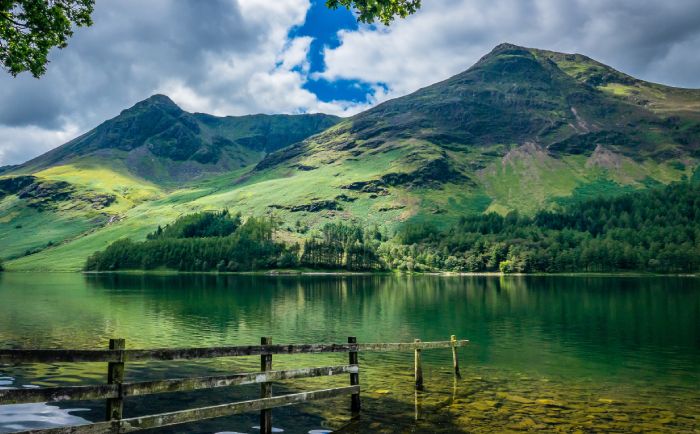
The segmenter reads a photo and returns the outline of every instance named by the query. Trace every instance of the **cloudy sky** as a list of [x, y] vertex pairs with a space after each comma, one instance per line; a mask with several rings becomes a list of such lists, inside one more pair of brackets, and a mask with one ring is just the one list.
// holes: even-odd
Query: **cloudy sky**
[[93, 27], [77, 30], [66, 49], [53, 51], [47, 74], [38, 80], [25, 73], [15, 78], [0, 71], [0, 165], [20, 163], [79, 135], [153, 93], [166, 93], [184, 109], [223, 115], [317, 112], [351, 115], [385, 99], [400, 96], [464, 70], [499, 43], [508, 41], [519, 45], [585, 54], [639, 78], [676, 86], [700, 88], [700, 1], [690, 0], [426, 0], [418, 14], [387, 26], [359, 26], [348, 10], [328, 11], [320, 0], [97, 0]]

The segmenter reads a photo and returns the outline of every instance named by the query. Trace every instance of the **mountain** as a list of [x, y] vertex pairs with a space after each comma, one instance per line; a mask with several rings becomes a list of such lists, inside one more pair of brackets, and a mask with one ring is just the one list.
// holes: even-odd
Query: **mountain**
[[284, 223], [280, 238], [299, 241], [327, 222], [340, 219], [377, 227], [388, 236], [407, 222], [453, 223], [464, 216], [488, 212], [504, 214], [514, 210], [527, 214], [601, 195], [610, 196], [695, 176], [700, 154], [700, 90], [674, 88], [639, 80], [582, 55], [558, 53], [502, 43], [465, 72], [343, 120], [321, 115], [218, 117], [182, 111], [165, 96], [154, 96], [61, 147], [11, 170], [0, 178], [0, 237], [9, 247], [3, 254], [10, 269], [79, 269], [88, 255], [121, 237], [140, 239], [156, 227], [192, 211], [227, 208], [248, 215], [274, 214]]
[[[181, 109], [165, 95], [154, 95], [71, 141], [23, 164], [0, 168], [0, 238], [3, 242], [2, 258], [28, 257], [32, 254], [118, 223], [134, 208], [167, 197], [180, 188], [191, 188], [218, 175], [234, 179], [269, 153], [304, 139], [337, 123], [340, 117], [322, 114], [286, 115], [259, 115], [218, 117], [201, 113], [189, 113]], [[78, 255], [75, 261], [83, 261]]]
[[[392, 194], [394, 188], [405, 192], [425, 190], [414, 216], [428, 209], [441, 212], [460, 211], [454, 202], [463, 203], [477, 211], [505, 211], [515, 209], [531, 212], [552, 202], [602, 186], [609, 190], [668, 181], [690, 173], [700, 153], [700, 91], [671, 88], [634, 79], [583, 56], [549, 52], [502, 44], [467, 71], [406, 96], [383, 103], [300, 143], [267, 156], [256, 168], [257, 172], [292, 172], [295, 167], [352, 166], [359, 160], [364, 168], [377, 162], [375, 171], [344, 177], [338, 188], [363, 194], [385, 194], [400, 200], [401, 194]], [[411, 208], [410, 199], [401, 203]]]
[[241, 168], [260, 160], [264, 155], [304, 139], [333, 125], [339, 121], [338, 117], [322, 114], [294, 115], [261, 115], [217, 117], [206, 114], [185, 112], [165, 95], [154, 95], [128, 109], [85, 134], [49, 152], [12, 169], [13, 172], [35, 172], [51, 167], [88, 161], [92, 164], [111, 166], [118, 162], [127, 167], [131, 174], [156, 183], [179, 183], [218, 173], [222, 173]]

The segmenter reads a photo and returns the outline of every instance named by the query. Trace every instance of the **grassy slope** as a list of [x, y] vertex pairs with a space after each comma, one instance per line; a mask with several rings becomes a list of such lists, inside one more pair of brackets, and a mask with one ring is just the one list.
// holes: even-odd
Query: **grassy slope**
[[[45, 239], [46, 231], [63, 231], [53, 237], [56, 245], [31, 255], [8, 261], [8, 269], [20, 271], [76, 271], [81, 269], [87, 256], [98, 250], [102, 250], [114, 240], [125, 237], [142, 239], [159, 225], [166, 225], [181, 215], [204, 209], [221, 209], [223, 205], [216, 203], [197, 203], [199, 199], [231, 185], [247, 168], [214, 178], [207, 179], [192, 187], [166, 192], [144, 181], [102, 168], [65, 168], [57, 167], [41, 173], [48, 177], [75, 182], [83, 182], [82, 187], [98, 188], [102, 191], [119, 192], [119, 199], [111, 207], [104, 209], [118, 218], [108, 224], [106, 218], [91, 224], [86, 220], [86, 216], [74, 213], [65, 216], [55, 213], [46, 214], [45, 219], [29, 218], [33, 225], [45, 228], [44, 232], [37, 233], [36, 239]], [[4, 234], [11, 231], [18, 220], [13, 216], [3, 221], [0, 207], [0, 238], [9, 240], [8, 244], [21, 246], [20, 238]], [[24, 252], [27, 248], [18, 248], [17, 253]], [[18, 202], [17, 197], [4, 199]], [[46, 247], [44, 241], [36, 247]], [[32, 237], [32, 248], [37, 244]], [[9, 206], [13, 211], [17, 206]]]
[[644, 106], [658, 113], [683, 113], [697, 118], [700, 113], [700, 89], [690, 89], [676, 88], [655, 83], [645, 82], [613, 69], [586, 56], [578, 54], [567, 54], [541, 50], [533, 50], [539, 57], [548, 58], [555, 62], [559, 68], [579, 82], [589, 84], [608, 94], [634, 104]]
[[44, 250], [38, 253], [8, 262], [8, 269], [23, 271], [42, 271], [46, 270], [67, 271], [76, 271], [81, 269], [86, 257], [95, 251], [103, 249], [112, 242], [120, 238], [127, 237], [138, 239], [143, 238], [159, 224], [164, 225], [174, 220], [182, 213], [190, 212], [194, 209], [186, 205], [189, 200], [196, 196], [196, 192], [188, 192], [184, 194], [174, 193], [162, 199], [143, 203], [127, 211], [119, 221], [104, 226], [94, 231], [81, 234], [76, 238], [62, 244]]
[[[597, 177], [585, 172], [585, 159], [573, 157], [569, 161], [559, 162], [563, 168], [553, 171], [540, 161], [530, 164], [520, 161], [491, 172], [485, 169], [483, 187], [467, 188], [461, 185], [447, 184], [441, 190], [389, 188], [389, 195], [372, 198], [366, 194], [357, 194], [337, 187], [383, 173], [381, 168], [357, 162], [325, 166], [313, 171], [290, 174], [266, 174], [268, 179], [250, 179], [246, 184], [232, 188], [221, 188], [231, 180], [225, 178], [205, 183], [200, 188], [184, 189], [165, 195], [160, 199], [144, 202], [120, 214], [121, 220], [102, 227], [104, 220], [94, 232], [82, 233], [95, 229], [84, 219], [61, 215], [20, 215], [6, 222], [0, 220], [0, 237], [19, 252], [51, 239], [58, 240], [63, 238], [72, 240], [32, 255], [7, 262], [8, 270], [52, 270], [75, 271], [80, 269], [88, 255], [123, 237], [142, 239], [158, 225], [165, 225], [180, 215], [200, 210], [228, 208], [249, 215], [262, 215], [272, 213], [285, 222], [285, 228], [292, 230], [297, 220], [311, 227], [318, 227], [327, 222], [338, 218], [376, 226], [390, 235], [403, 220], [428, 221], [446, 224], [468, 213], [478, 213], [486, 210], [500, 212], [517, 209], [527, 212], [534, 210], [540, 201], [576, 195], [582, 198], [640, 187], [643, 177], [628, 183], [627, 179], [603, 183], [590, 180], [613, 179], [619, 172], [603, 170], [608, 176]], [[294, 212], [284, 209], [270, 209], [269, 204], [288, 206], [309, 203], [316, 200], [335, 197], [340, 194], [358, 198], [353, 202], [339, 202], [343, 210], [325, 210], [317, 212]], [[626, 172], [646, 175], [658, 171], [664, 181], [680, 178], [681, 173], [667, 167], [651, 167], [649, 171], [637, 164]], [[26, 232], [19, 232], [17, 238], [5, 235], [19, 222], [23, 222]], [[37, 228], [59, 228], [60, 233], [34, 232]], [[27, 232], [33, 234], [26, 241], [18, 242]]]
[[60, 211], [47, 211], [41, 212], [24, 204], [15, 197], [9, 197], [0, 202], [0, 237], [3, 245], [1, 254], [3, 258], [13, 258], [22, 255], [27, 251], [45, 248], [48, 243], [57, 243], [77, 236], [89, 230], [95, 225], [99, 225], [106, 220], [96, 217], [92, 219], [87, 216], [83, 216], [76, 213]]
[[47, 179], [68, 182], [90, 191], [117, 194], [117, 202], [107, 209], [109, 213], [116, 213], [125, 211], [137, 204], [159, 198], [162, 194], [161, 189], [152, 183], [133, 177], [125, 169], [118, 171], [113, 168], [107, 168], [92, 164], [66, 165], [56, 166], [34, 173], [35, 176]]
[[[390, 187], [388, 195], [375, 198], [341, 189], [341, 185], [379, 175], [390, 162], [392, 155], [384, 155], [386, 160], [369, 165], [358, 161], [327, 165], [309, 172], [268, 173], [233, 188], [227, 187], [233, 177], [224, 177], [206, 182], [196, 188], [178, 190], [153, 201], [147, 201], [130, 209], [121, 215], [123, 219], [74, 240], [7, 263], [10, 270], [52, 270], [75, 271], [80, 269], [88, 255], [105, 247], [115, 240], [124, 237], [141, 240], [158, 225], [164, 225], [174, 220], [180, 215], [197, 211], [226, 208], [249, 215], [273, 214], [285, 222], [284, 228], [293, 232], [296, 220], [311, 227], [318, 227], [329, 221], [337, 219], [360, 222], [368, 226], [375, 226], [389, 234], [404, 220], [428, 221], [446, 224], [457, 219], [463, 214], [516, 209], [529, 212], [537, 208], [540, 200], [551, 200], [575, 196], [582, 198], [625, 191], [641, 187], [646, 176], [658, 172], [662, 181], [680, 178], [681, 173], [672, 168], [655, 166], [646, 167], [632, 162], [626, 163], [634, 166], [624, 171], [597, 170], [597, 175], [585, 169], [585, 157], [571, 157], [564, 161], [555, 161], [561, 166], [554, 171], [547, 160], [529, 162], [523, 157], [511, 165], [498, 165], [494, 173], [485, 168], [483, 187], [467, 188], [461, 185], [447, 184], [441, 190], [425, 189], [409, 190]], [[358, 198], [353, 202], [339, 202], [343, 210], [326, 210], [315, 212], [294, 212], [284, 209], [272, 209], [269, 205], [289, 206], [308, 203], [325, 198], [333, 198], [340, 194]], [[631, 178], [621, 177], [623, 172], [639, 175]]]
[[[54, 207], [42, 210], [30, 207], [27, 201], [12, 195], [0, 200], [0, 238], [6, 246], [0, 254], [2, 258], [14, 258], [28, 250], [46, 249], [49, 242], [57, 247], [48, 246], [48, 252], [60, 248], [68, 242], [90, 232], [100, 230], [112, 219], [119, 218], [135, 206], [155, 200], [164, 195], [158, 187], [130, 175], [126, 171], [122, 172], [90, 164], [85, 163], [81, 165], [69, 165], [57, 166], [35, 173], [40, 180], [63, 181], [69, 182], [76, 190], [77, 196], [88, 196], [98, 194], [113, 194], [116, 200], [106, 208], [96, 209], [85, 203], [75, 200], [55, 202]], [[20, 260], [24, 260], [37, 256], [33, 255]]]

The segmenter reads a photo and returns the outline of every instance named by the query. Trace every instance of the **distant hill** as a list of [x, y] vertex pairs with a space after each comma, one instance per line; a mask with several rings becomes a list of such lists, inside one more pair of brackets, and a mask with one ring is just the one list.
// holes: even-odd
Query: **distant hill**
[[598, 196], [611, 196], [696, 176], [700, 147], [700, 90], [675, 88], [641, 81], [582, 55], [558, 53], [502, 43], [465, 72], [343, 120], [325, 115], [216, 117], [184, 112], [165, 96], [150, 97], [88, 133], [40, 157], [6, 171], [0, 177], [32, 176], [21, 189], [11, 180], [0, 198], [0, 240], [11, 247], [3, 253], [9, 269], [77, 269], [88, 255], [122, 236], [141, 240], [155, 225], [170, 223], [180, 215], [195, 211], [227, 208], [247, 216], [273, 214], [284, 223], [281, 238], [297, 242], [328, 221], [343, 220], [375, 228], [389, 236], [406, 224], [428, 221], [438, 226], [452, 224], [462, 217], [487, 212], [529, 214]]
[[259, 161], [266, 153], [272, 152], [304, 139], [337, 123], [341, 118], [323, 114], [295, 115], [259, 115], [218, 117], [201, 113], [189, 113], [182, 110], [169, 97], [162, 95], [154, 95], [126, 110], [83, 135], [22, 165], [12, 168], [12, 172], [34, 172], [55, 166], [83, 162], [108, 166], [120, 162], [134, 175], [156, 183], [166, 183], [190, 181], [208, 175], [236, 170]]

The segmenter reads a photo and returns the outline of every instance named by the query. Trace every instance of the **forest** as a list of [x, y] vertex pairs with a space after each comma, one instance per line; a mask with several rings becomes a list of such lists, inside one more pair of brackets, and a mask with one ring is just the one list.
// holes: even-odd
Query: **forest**
[[664, 273], [690, 273], [700, 269], [700, 185], [696, 183], [680, 182], [661, 188], [644, 190], [609, 198], [599, 198], [571, 204], [554, 211], [541, 211], [532, 216], [525, 216], [513, 211], [504, 217], [495, 213], [461, 218], [459, 222], [445, 231], [439, 230], [429, 224], [409, 224], [397, 234], [395, 243], [384, 245], [381, 254], [391, 268], [411, 271], [432, 271], [436, 270], [468, 272], [499, 271], [506, 273], [520, 272], [527, 273], [646, 271]]
[[504, 216], [493, 213], [463, 217], [449, 228], [440, 228], [429, 223], [408, 223], [389, 240], [376, 231], [345, 223], [328, 223], [319, 230], [306, 235], [302, 244], [279, 241], [275, 235], [281, 224], [272, 217], [250, 217], [243, 222], [240, 214], [232, 215], [227, 211], [198, 213], [184, 216], [164, 228], [159, 227], [143, 241], [119, 240], [102, 252], [97, 252], [88, 259], [85, 268], [93, 271], [164, 268], [183, 271], [248, 271], [281, 268], [299, 268], [360, 271], [393, 270], [412, 272], [493, 272], [516, 273], [601, 272], [637, 271], [664, 273], [691, 273], [700, 269], [700, 183], [680, 182], [661, 188], [644, 190], [615, 197], [594, 199], [562, 206], [528, 216], [512, 212]]
[[164, 228], [159, 227], [142, 242], [136, 242], [126, 239], [116, 241], [105, 250], [91, 255], [86, 262], [85, 269], [91, 271], [129, 270], [163, 268], [181, 271], [204, 271], [235, 272], [285, 268], [308, 267], [318, 269], [372, 270], [384, 268], [377, 254], [378, 241], [370, 244], [366, 234], [357, 226], [329, 223], [323, 227], [318, 237], [306, 240], [302, 254], [299, 244], [281, 242], [274, 238], [280, 223], [273, 217], [250, 217], [243, 223], [240, 214], [232, 215], [226, 210], [218, 212], [204, 212], [183, 216]]

